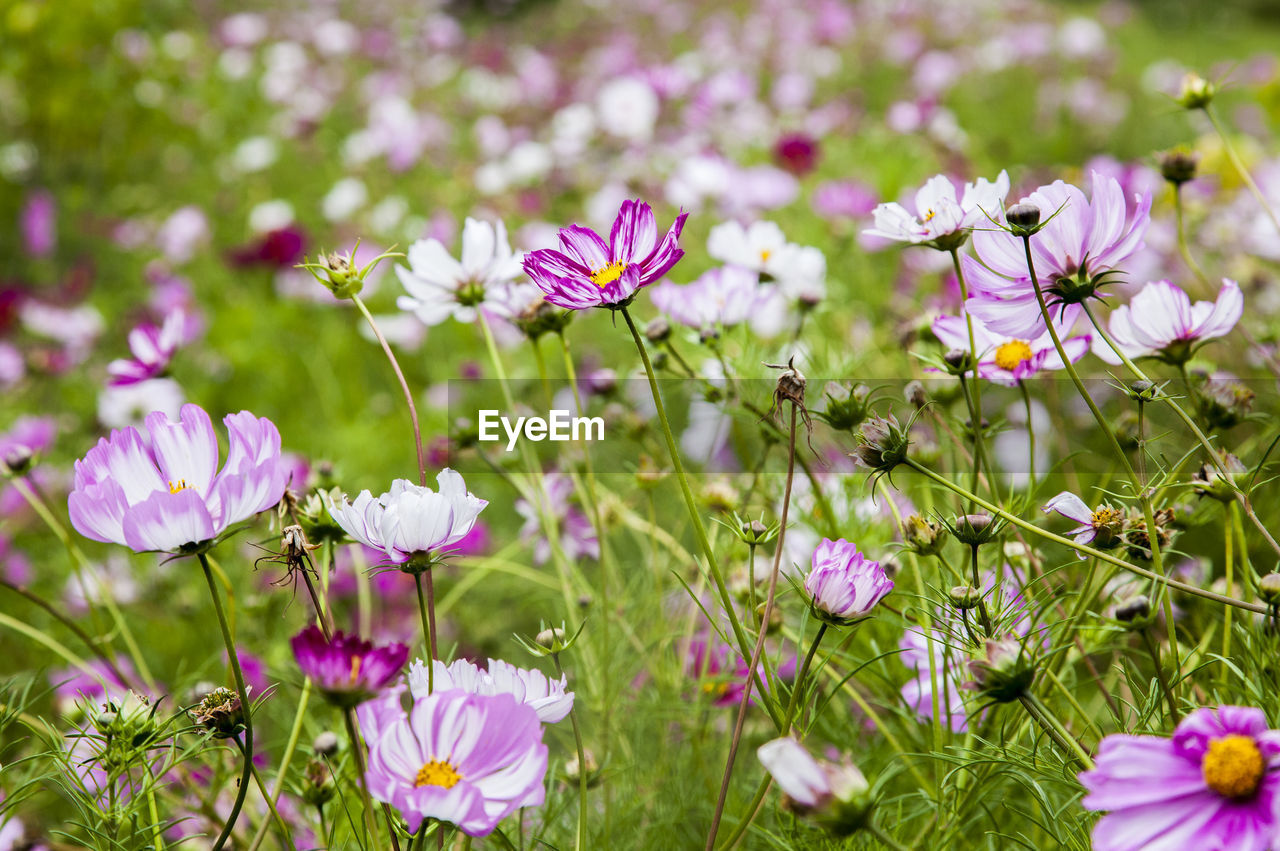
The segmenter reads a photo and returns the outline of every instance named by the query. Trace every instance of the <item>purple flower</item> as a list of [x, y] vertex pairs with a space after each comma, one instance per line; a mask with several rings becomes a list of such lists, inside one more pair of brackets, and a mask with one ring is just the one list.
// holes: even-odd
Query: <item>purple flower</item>
[[438, 492], [400, 478], [394, 481], [390, 490], [375, 499], [368, 490], [362, 491], [352, 504], [343, 497], [341, 503], [330, 503], [328, 509], [331, 516], [353, 539], [371, 548], [383, 551], [391, 564], [404, 564], [416, 558], [436, 558], [443, 551], [462, 540], [472, 529], [478, 516], [489, 503], [468, 493], [462, 475], [446, 467], [437, 476]]
[[[565, 557], [572, 562], [586, 557], [598, 560], [600, 551], [597, 536], [589, 518], [570, 502], [574, 488], [572, 480], [568, 476], [555, 472], [545, 473], [538, 494], [542, 508], [559, 528], [559, 544]], [[525, 520], [520, 531], [522, 539], [534, 541], [534, 560], [537, 565], [545, 564], [551, 556], [551, 545], [545, 535], [538, 507], [521, 497], [515, 501], [515, 510]]]
[[[994, 332], [981, 319], [971, 316], [974, 345], [977, 349], [977, 371], [980, 376], [991, 381], [1011, 386], [1043, 369], [1054, 370], [1063, 369], [1063, 363], [1047, 330], [1043, 329], [1033, 339], [1021, 339]], [[968, 324], [963, 313], [959, 316], [939, 316], [932, 324], [933, 334], [948, 348], [969, 351], [970, 343]], [[1090, 335], [1066, 337], [1066, 328], [1057, 328], [1064, 350], [1074, 364], [1089, 351]]]
[[762, 287], [757, 272], [735, 266], [724, 266], [711, 269], [690, 284], [682, 286], [665, 280], [654, 288], [651, 296], [654, 306], [681, 324], [696, 329], [733, 326], [754, 318], [759, 310], [771, 301], [774, 295], [773, 288]]
[[107, 367], [110, 377], [109, 383], [113, 386], [130, 385], [163, 375], [166, 371], [174, 353], [187, 337], [187, 320], [183, 311], [175, 310], [167, 315], [160, 327], [147, 322], [136, 327], [129, 333], [128, 342], [133, 358], [113, 360]]
[[871, 802], [868, 796], [869, 784], [858, 768], [847, 762], [838, 764], [816, 760], [798, 740], [788, 736], [766, 742], [757, 749], [758, 758], [781, 789], [801, 813], [811, 815], [838, 835], [847, 835], [865, 824]]
[[74, 488], [68, 499], [71, 522], [82, 535], [94, 540], [124, 544], [136, 551], [189, 552], [212, 541], [229, 527], [279, 503], [286, 485], [287, 470], [280, 457], [280, 436], [274, 424], [245, 410], [224, 418], [230, 445], [225, 465], [218, 471], [219, 447], [208, 413], [194, 404], [183, 405], [178, 423], [161, 411], [146, 416], [147, 441], [133, 426], [112, 433], [75, 464]]
[[31, 257], [45, 257], [53, 251], [56, 243], [56, 207], [53, 195], [46, 190], [38, 190], [28, 197], [21, 211], [20, 220], [25, 250]]
[[[935, 628], [932, 632], [933, 654], [932, 667], [937, 668], [938, 707], [942, 723], [955, 733], [968, 730], [968, 718], [962, 686], [961, 664], [950, 657], [947, 636]], [[908, 629], [900, 641], [900, 660], [915, 672], [915, 676], [902, 686], [901, 693], [904, 702], [919, 718], [932, 719], [934, 712], [934, 676], [931, 672], [931, 661], [927, 636], [916, 630]]]
[[[1044, 513], [1053, 512], [1074, 521], [1079, 525], [1067, 533], [1078, 543], [1089, 545], [1106, 550], [1119, 544], [1125, 523], [1124, 511], [1104, 504], [1093, 510], [1089, 509], [1082, 499], [1069, 491], [1063, 491], [1051, 499], [1041, 508]], [[1077, 553], [1080, 560], [1086, 557], [1084, 553]]]
[[[1118, 181], [1094, 171], [1092, 179], [1093, 198], [1090, 202], [1081, 190], [1062, 181], [1041, 187], [1019, 203], [1035, 205], [1041, 212], [1043, 227], [1030, 240], [1037, 277], [1048, 304], [1059, 311], [1061, 326], [1071, 328], [1080, 311], [1078, 303], [1095, 294], [1116, 267], [1143, 246], [1143, 237], [1150, 220], [1151, 195], [1138, 196], [1133, 213], [1127, 211], [1124, 193]], [[978, 259], [962, 256], [963, 271], [972, 294], [965, 308], [995, 332], [1025, 339], [1039, 336], [1045, 328], [1030, 277], [1022, 238], [997, 228], [975, 230], [972, 244]]]
[[804, 588], [809, 595], [815, 616], [833, 625], [846, 626], [868, 616], [877, 603], [893, 589], [894, 585], [879, 564], [866, 558], [855, 545], [843, 539], [836, 540], [824, 539], [813, 552], [811, 569], [804, 579]]
[[797, 176], [802, 176], [814, 170], [820, 157], [820, 147], [818, 141], [805, 133], [787, 133], [778, 138], [773, 149], [774, 160], [780, 167]]
[[1108, 812], [1095, 826], [1092, 837], [1096, 851], [1119, 851], [1229, 848], [1235, 851], [1266, 851], [1275, 847], [1280, 833], [1276, 809], [1280, 775], [1280, 731], [1269, 729], [1264, 711], [1253, 707], [1223, 706], [1195, 710], [1178, 725], [1172, 738], [1114, 734], [1100, 742], [1095, 768], [1078, 775], [1089, 794], [1081, 801], [1085, 809]]
[[408, 658], [409, 647], [398, 643], [382, 646], [339, 631], [328, 640], [317, 626], [311, 625], [290, 640], [297, 663], [304, 674], [311, 679], [328, 700], [341, 707], [353, 707], [375, 696], [396, 678]]
[[[1131, 299], [1130, 304], [1117, 307], [1109, 316], [1110, 335], [1125, 356], [1132, 359], [1151, 355], [1173, 364], [1185, 363], [1193, 354], [1198, 345], [1208, 340], [1225, 336], [1238, 322], [1243, 312], [1243, 298], [1236, 281], [1225, 279], [1215, 302], [1200, 301], [1193, 304], [1183, 290], [1166, 280], [1149, 283]], [[1120, 364], [1120, 359], [1106, 342], [1100, 338], [1094, 344], [1094, 353], [1107, 363]]]
[[7, 432], [0, 434], [0, 465], [15, 466], [22, 461], [46, 449], [53, 444], [57, 429], [55, 420], [50, 417], [22, 416], [15, 421]]
[[[479, 695], [510, 694], [519, 701], [533, 708], [542, 723], [557, 723], [568, 715], [574, 705], [574, 693], [567, 690], [567, 676], [563, 675], [557, 680], [551, 679], [537, 669], [522, 669], [501, 660], [489, 659], [487, 672], [465, 659], [459, 659], [448, 665], [438, 660], [432, 661], [435, 692], [459, 689]], [[408, 677], [409, 689], [415, 699], [431, 694], [427, 669], [424, 662], [416, 660], [410, 666]]]
[[593, 230], [576, 224], [559, 230], [561, 250], [543, 249], [530, 252], [523, 259], [524, 270], [551, 304], [568, 309], [583, 309], [596, 306], [623, 307], [630, 302], [637, 290], [659, 279], [677, 263], [684, 253], [677, 244], [688, 213], [681, 213], [660, 242], [651, 206], [636, 199], [623, 202], [613, 225], [608, 244]]
[[492, 832], [499, 822], [518, 808], [543, 804], [548, 750], [542, 740], [542, 726], [535, 711], [508, 694], [478, 695], [457, 689], [438, 692], [416, 700], [408, 714], [387, 702], [379, 704], [379, 713], [362, 712], [361, 723], [369, 742], [367, 781], [373, 799], [393, 805], [405, 819], [411, 832], [416, 832], [426, 818], [453, 823], [469, 836], [485, 836]]
[[875, 227], [864, 231], [868, 235], [911, 244], [925, 244], [945, 250], [959, 246], [970, 229], [987, 221], [987, 215], [995, 216], [1009, 190], [1009, 177], [1003, 169], [994, 182], [981, 178], [965, 185], [961, 194], [957, 198], [957, 188], [950, 178], [941, 174], [929, 179], [916, 193], [914, 201], [915, 214], [896, 202], [881, 203], [874, 210]]

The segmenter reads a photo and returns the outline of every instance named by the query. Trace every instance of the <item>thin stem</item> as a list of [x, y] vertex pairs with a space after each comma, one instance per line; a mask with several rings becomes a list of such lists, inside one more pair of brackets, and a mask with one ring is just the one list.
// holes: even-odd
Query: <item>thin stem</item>
[[893, 851], [909, 851], [909, 849], [889, 836], [873, 821], [867, 825], [866, 830], [881, 843]]
[[[262, 796], [266, 802], [270, 812], [278, 826], [285, 844], [291, 849], [295, 848], [287, 825], [278, 811], [274, 797], [270, 794], [257, 769], [250, 758], [249, 762], [254, 780]], [[271, 820], [263, 818], [263, 825], [269, 824]], [[238, 737], [235, 743], [240, 744]]]
[[411, 419], [419, 476], [419, 486], [425, 486], [427, 480], [426, 463], [419, 420], [413, 396], [395, 355], [388, 342], [379, 329], [373, 317], [358, 295], [352, 295], [351, 299], [367, 322], [389, 361], [400, 385]]
[[132, 680], [121, 671], [108, 652], [73, 621], [57, 610], [53, 605], [25, 587], [15, 584], [0, 576], [0, 587], [5, 587], [20, 595], [44, 610], [72, 632], [91, 651], [105, 664], [116, 679], [125, 686], [132, 688]]
[[[276, 780], [271, 797], [271, 801], [278, 801], [284, 786], [285, 779], [299, 740], [313, 683], [310, 678], [305, 678], [288, 741], [276, 775]], [[250, 845], [248, 851], [257, 851], [267, 834], [269, 822], [265, 819], [261, 824]], [[323, 817], [322, 806], [320, 812]]]
[[1184, 224], [1184, 203], [1181, 184], [1175, 183], [1173, 189], [1178, 250], [1184, 262], [1202, 284], [1209, 286], [1209, 281], [1190, 251]]
[[1148, 579], [1152, 579], [1167, 587], [1227, 605], [1262, 614], [1268, 614], [1268, 607], [1233, 598], [1157, 574], [1105, 552], [1041, 528], [973, 494], [908, 457], [904, 463], [962, 498], [972, 500], [985, 510], [1035, 535], [1060, 544]]
[[213, 846], [213, 851], [221, 851], [230, 837], [240, 813], [247, 793], [253, 767], [253, 736], [252, 709], [235, 645], [222, 604], [215, 580], [206, 554], [202, 552], [197, 555], [208, 586], [220, 627], [225, 647], [233, 673], [237, 693], [244, 715], [244, 742], [237, 741], [243, 754], [243, 767], [237, 792], [228, 818], [220, 835]]
[[[795, 468], [796, 442], [796, 428], [799, 406], [792, 400], [789, 429], [789, 458], [780, 525], [765, 606], [748, 670], [755, 671], [758, 667], [768, 631], [768, 627], [776, 597], [777, 583], [786, 534]], [[740, 744], [754, 679], [749, 677], [743, 690], [713, 819], [706, 845], [707, 851], [712, 851], [722, 818], [734, 765]], [[790, 724], [790, 710], [781, 730], [783, 735]], [[798, 677], [795, 688], [798, 693], [801, 684]], [[806, 665], [811, 659], [814, 647], [806, 661]], [[792, 705], [797, 701], [793, 692]]]
[[780, 735], [785, 736], [789, 734], [791, 725], [798, 712], [803, 685], [813, 660], [828, 629], [828, 624], [824, 621], [820, 625], [798, 672], [795, 680], [791, 697], [789, 701]]
[[1270, 205], [1239, 156], [1229, 136], [1220, 122], [1211, 105], [1205, 105], [1204, 111], [1222, 141], [1225, 153], [1240, 177], [1254, 196], [1275, 227], [1280, 234], [1280, 219]]
[[972, 318], [967, 309], [968, 290], [957, 249], [950, 249], [950, 254], [961, 293], [969, 343], [969, 351], [973, 366], [972, 392], [962, 374], [960, 378], [966, 401], [969, 405], [974, 441], [974, 446], [971, 489], [976, 491], [980, 469], [986, 466], [989, 482], [994, 492], [995, 483], [994, 475], [984, 460], [983, 441], [981, 391], [977, 370], [977, 361], [980, 355], [977, 350]]
[[[363, 751], [363, 743], [357, 726], [353, 709], [344, 709], [343, 716], [358, 778], [366, 824], [366, 829], [376, 845], [378, 837], [377, 824], [371, 795], [369, 790]], [[396, 833], [392, 829], [389, 833], [394, 841]]]
[[1023, 397], [1029, 446], [1028, 458], [1029, 468], [1027, 490], [1028, 494], [1034, 495], [1036, 488], [1036, 432], [1033, 421], [1033, 410], [1030, 392], [1025, 380], [1019, 379], [1018, 386]]
[[[420, 618], [431, 659], [432, 664], [428, 666], [428, 693], [434, 692], [434, 661], [438, 658], [437, 651], [437, 646], [432, 568], [428, 567], [425, 571], [418, 571], [414, 572]], [[426, 581], [426, 587], [424, 592], [423, 581], [424, 574]]]
[[1044, 704], [1033, 694], [1029, 692], [1018, 698], [1028, 713], [1055, 742], [1061, 749], [1070, 754], [1085, 768], [1091, 770], [1095, 767], [1092, 759], [1079, 743]]
[[[1170, 716], [1175, 725], [1180, 721], [1181, 717], [1171, 686], [1161, 664], [1159, 649], [1151, 635], [1149, 628], [1144, 628], [1140, 630], [1144, 645], [1153, 661], [1157, 679], [1164, 697], [1168, 705]], [[1174, 625], [1170, 623], [1169, 627], [1171, 633]]]
[[[575, 741], [575, 746], [578, 760], [579, 774], [578, 780], [579, 806], [575, 847], [581, 851], [587, 847], [588, 782], [586, 757], [577, 712], [576, 704], [570, 711], [570, 718]], [[564, 673], [558, 653], [553, 653], [552, 658], [558, 675], [563, 677]]]

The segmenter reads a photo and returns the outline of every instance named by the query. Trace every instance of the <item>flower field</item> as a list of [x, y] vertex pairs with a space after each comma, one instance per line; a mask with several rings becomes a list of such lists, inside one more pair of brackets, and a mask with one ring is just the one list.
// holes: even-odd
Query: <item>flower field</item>
[[636, 1], [492, 0], [216, 4], [145, 0], [13, 0], [0, 13], [0, 533], [0, 851], [171, 849], [1101, 849], [1280, 849], [1280, 280], [1280, 19], [1267, 2], [1057, 4], [1019, 0]]

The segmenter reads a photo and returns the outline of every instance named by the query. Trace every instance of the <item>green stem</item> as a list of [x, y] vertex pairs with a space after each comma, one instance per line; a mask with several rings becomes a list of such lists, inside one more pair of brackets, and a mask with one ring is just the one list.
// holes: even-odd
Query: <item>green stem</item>
[[866, 830], [881, 843], [893, 851], [909, 851], [909, 849], [889, 836], [873, 821], [867, 825]]
[[[579, 810], [577, 822], [576, 847], [580, 851], [587, 848], [588, 782], [588, 769], [576, 705], [570, 710], [570, 718], [574, 737], [579, 769], [578, 785], [579, 799]], [[564, 673], [558, 653], [553, 653], [552, 658], [558, 675], [563, 677]]]
[[791, 726], [798, 712], [805, 679], [810, 669], [812, 662], [829, 627], [824, 620], [820, 625], [798, 672], [795, 679], [792, 693], [786, 710], [780, 735], [785, 736], [789, 734]]
[[213, 846], [213, 851], [221, 851], [230, 837], [240, 814], [247, 793], [252, 771], [253, 741], [252, 705], [249, 698], [238, 656], [214, 577], [206, 553], [200, 552], [198, 556], [214, 606], [226, 650], [232, 670], [237, 693], [244, 715], [244, 742], [237, 741], [243, 754], [243, 767], [238, 789], [228, 818], [220, 835]]
[[[355, 765], [365, 818], [366, 828], [376, 847], [379, 836], [372, 798], [368, 786], [367, 772], [364, 759], [363, 744], [355, 719], [354, 709], [344, 709], [343, 718]], [[388, 825], [393, 841], [395, 836], [388, 817]]]
[[[275, 785], [271, 797], [272, 802], [278, 801], [284, 786], [284, 782], [299, 740], [312, 687], [312, 680], [306, 677], [286, 746], [277, 772]], [[264, 819], [253, 839], [247, 851], [257, 851], [266, 836], [269, 822]]]
[[1092, 770], [1095, 766], [1092, 759], [1075, 738], [1034, 694], [1028, 692], [1019, 698], [1028, 713], [1057, 744], [1061, 749], [1071, 754], [1087, 769]]
[[1240, 177], [1254, 196], [1275, 227], [1280, 234], [1280, 219], [1270, 205], [1239, 156], [1232, 142], [1211, 106], [1206, 104], [1204, 111], [1222, 141], [1225, 153]]
[[[1144, 645], [1152, 659], [1155, 669], [1156, 677], [1168, 706], [1171, 719], [1175, 725], [1182, 719], [1169, 682], [1161, 664], [1159, 649], [1150, 633], [1149, 627], [1140, 630]], [[1172, 634], [1173, 626], [1171, 621], [1168, 628]]]
[[1184, 203], [1180, 184], [1173, 184], [1173, 191], [1176, 221], [1177, 243], [1179, 252], [1184, 262], [1202, 284], [1209, 287], [1209, 281], [1191, 253], [1187, 239], [1184, 223]]
[[[272, 815], [279, 828], [285, 845], [292, 851], [295, 847], [287, 825], [278, 811], [274, 798], [268, 790], [252, 760], [248, 759], [254, 780]], [[263, 825], [269, 824], [271, 820], [263, 818]]]
[[373, 317], [358, 295], [352, 295], [351, 299], [370, 327], [390, 363], [398, 381], [410, 415], [419, 475], [419, 486], [425, 486], [427, 480], [426, 463], [419, 420], [414, 399], [397, 359], [388, 342], [379, 329]]
[[[432, 568], [428, 567], [425, 571], [414, 571], [414, 577], [416, 586], [419, 612], [425, 640], [427, 644], [431, 662], [428, 666], [428, 693], [434, 692], [434, 662], [438, 658], [434, 606], [434, 594]], [[426, 578], [426, 588], [424, 594], [423, 579], [424, 573]]]
[[969, 351], [973, 367], [972, 371], [973, 379], [971, 393], [968, 384], [961, 375], [961, 385], [965, 392], [966, 401], [969, 405], [974, 439], [974, 447], [971, 490], [977, 491], [979, 473], [981, 468], [986, 467], [991, 488], [994, 496], [996, 486], [994, 473], [985, 462], [983, 440], [981, 392], [977, 369], [977, 362], [980, 354], [976, 348], [976, 342], [972, 318], [967, 309], [968, 290], [957, 249], [950, 249], [950, 255], [961, 292], [963, 309], [969, 341]]
[[1023, 397], [1029, 446], [1028, 460], [1029, 464], [1029, 469], [1027, 489], [1027, 494], [1034, 495], [1036, 488], [1036, 433], [1033, 420], [1033, 410], [1030, 392], [1025, 380], [1019, 379], [1017, 383]]

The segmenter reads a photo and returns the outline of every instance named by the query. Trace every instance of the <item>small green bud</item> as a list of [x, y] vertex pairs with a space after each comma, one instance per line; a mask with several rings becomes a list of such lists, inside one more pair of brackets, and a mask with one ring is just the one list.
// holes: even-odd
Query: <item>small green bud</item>
[[1188, 72], [1183, 79], [1177, 100], [1185, 109], [1203, 109], [1211, 103], [1216, 93], [1216, 86], [1194, 72]]
[[966, 585], [952, 587], [948, 596], [953, 606], [958, 610], [962, 611], [971, 610], [978, 607], [982, 598], [981, 592], [976, 587]]

